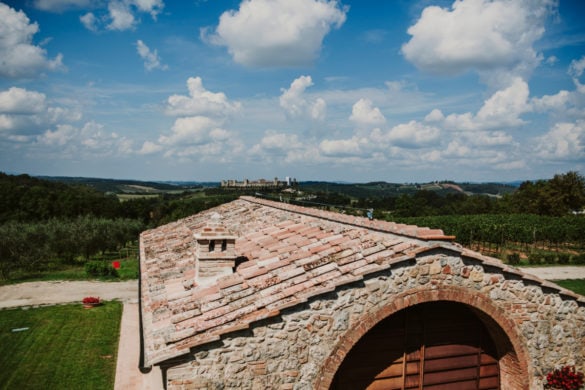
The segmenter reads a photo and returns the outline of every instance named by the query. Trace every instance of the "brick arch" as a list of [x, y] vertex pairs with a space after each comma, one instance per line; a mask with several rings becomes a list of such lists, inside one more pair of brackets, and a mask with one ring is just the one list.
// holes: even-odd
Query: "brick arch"
[[498, 348], [498, 352], [501, 356], [500, 361], [501, 381], [511, 389], [529, 390], [529, 380], [533, 375], [532, 370], [528, 364], [528, 353], [519, 335], [514, 322], [509, 318], [503, 310], [494, 305], [488, 297], [478, 292], [455, 286], [443, 286], [432, 290], [427, 287], [421, 287], [399, 294], [389, 303], [377, 309], [364, 313], [355, 326], [348, 330], [323, 364], [316, 380], [315, 389], [326, 390], [331, 386], [335, 374], [349, 352], [358, 341], [379, 322], [401, 310], [423, 303], [441, 301], [448, 301], [460, 303], [469, 306], [486, 326]]

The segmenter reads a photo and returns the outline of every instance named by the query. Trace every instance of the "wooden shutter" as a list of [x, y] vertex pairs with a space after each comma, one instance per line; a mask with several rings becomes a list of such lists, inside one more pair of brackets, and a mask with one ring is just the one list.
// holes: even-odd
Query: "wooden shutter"
[[418, 305], [402, 311], [384, 320], [377, 325], [360, 340], [349, 353], [337, 372], [332, 385], [332, 389], [372, 389], [396, 390], [427, 389], [436, 390], [499, 389], [499, 370], [496, 349], [483, 324], [472, 311], [462, 304], [447, 302], [435, 302]]

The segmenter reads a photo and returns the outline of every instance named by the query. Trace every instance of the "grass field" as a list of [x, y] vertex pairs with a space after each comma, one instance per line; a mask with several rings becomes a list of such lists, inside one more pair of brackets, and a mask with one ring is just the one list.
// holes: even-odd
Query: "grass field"
[[553, 282], [565, 288], [575, 292], [581, 295], [585, 296], [585, 279], [577, 279], [573, 280], [565, 280], [555, 281]]
[[[40, 272], [16, 272], [12, 278], [8, 280], [0, 280], [0, 285], [11, 284], [15, 284], [24, 282], [41, 281], [66, 280], [95, 280], [96, 278], [89, 276], [86, 272], [84, 266], [81, 264], [77, 266], [68, 266], [55, 270]], [[96, 279], [103, 281], [120, 281], [138, 279], [139, 262], [137, 258], [120, 259], [120, 268], [118, 271], [119, 277], [101, 277]]]
[[112, 301], [92, 309], [83, 309], [82, 304], [56, 306], [28, 309], [0, 310], [0, 389], [114, 389], [116, 361], [122, 308], [122, 302]]

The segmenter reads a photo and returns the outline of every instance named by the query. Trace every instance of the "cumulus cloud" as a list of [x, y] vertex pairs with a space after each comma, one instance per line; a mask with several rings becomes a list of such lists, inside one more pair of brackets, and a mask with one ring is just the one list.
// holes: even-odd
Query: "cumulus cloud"
[[7, 139], [17, 139], [22, 140], [31, 135], [37, 134], [45, 129], [47, 125], [50, 125], [63, 122], [73, 122], [81, 119], [81, 113], [74, 107], [69, 107], [53, 106], [48, 102], [45, 94], [16, 87], [12, 87], [7, 90], [0, 92], [0, 136]]
[[[407, 30], [411, 39], [401, 47], [403, 55], [420, 69], [433, 73], [456, 74], [472, 69], [482, 72], [498, 71], [498, 77], [512, 73], [512, 77], [528, 73], [536, 67], [542, 59], [542, 55], [536, 52], [533, 45], [543, 35], [546, 17], [555, 11], [558, 5], [556, 0], [455, 0], [450, 8], [443, 8], [436, 6], [429, 6], [424, 9], [418, 21]], [[491, 77], [485, 73], [487, 79]]]
[[199, 77], [190, 77], [187, 81], [189, 96], [181, 95], [171, 95], [167, 100], [166, 114], [176, 116], [183, 116], [204, 115], [225, 117], [239, 111], [241, 107], [241, 103], [237, 102], [231, 102], [223, 92], [214, 93], [207, 90], [203, 87], [202, 79]]
[[300, 140], [297, 134], [292, 134], [268, 130], [264, 134], [260, 141], [251, 148], [249, 152], [249, 156], [271, 163], [294, 163], [311, 161], [314, 162], [318, 160], [318, 152], [311, 141], [304, 142]]
[[585, 94], [585, 84], [581, 83], [580, 79], [585, 69], [585, 56], [583, 56], [578, 60], [573, 60], [570, 65], [568, 72], [571, 77], [572, 77], [576, 87], [577, 87], [578, 92]]
[[378, 140], [389, 142], [390, 144], [404, 148], [419, 148], [426, 145], [430, 145], [436, 143], [440, 135], [440, 131], [437, 127], [425, 125], [416, 121], [410, 121], [410, 122], [393, 127], [388, 133], [380, 137], [373, 137], [374, 141]]
[[341, 157], [358, 156], [362, 156], [364, 152], [360, 146], [361, 143], [367, 143], [367, 140], [361, 139], [357, 137], [353, 137], [349, 139], [323, 140], [319, 145], [319, 151], [324, 155], [328, 157]]
[[3, 3], [0, 3], [0, 77], [13, 78], [33, 77], [38, 76], [40, 72], [47, 70], [53, 71], [64, 68], [62, 61], [62, 55], [58, 54], [54, 59], [49, 59], [45, 49], [33, 44], [33, 36], [39, 31], [39, 27], [37, 23], [31, 23], [29, 19], [24, 12], [16, 10]]
[[548, 132], [542, 136], [536, 139], [536, 152], [537, 156], [547, 160], [560, 161], [569, 161], [578, 160], [583, 161], [585, 158], [585, 121], [579, 120], [574, 123], [558, 123]]
[[46, 109], [45, 104], [46, 97], [44, 94], [34, 91], [28, 91], [28, 90], [16, 87], [13, 87], [5, 91], [0, 91], [0, 114], [25, 115], [38, 114]]
[[161, 63], [161, 62], [156, 49], [152, 51], [142, 40], [138, 40], [136, 43], [138, 55], [144, 60], [144, 66], [147, 71], [150, 71], [155, 69], [159, 69], [164, 70], [168, 69], [168, 66]]
[[341, 8], [336, 0], [247, 0], [242, 1], [238, 10], [231, 10], [223, 13], [214, 34], [208, 35], [206, 31], [202, 30], [203, 38], [216, 45], [226, 46], [234, 61], [245, 66], [278, 67], [283, 66], [297, 66], [309, 64], [318, 56], [324, 38], [332, 28], [338, 28], [344, 23], [346, 18], [347, 8]]
[[[110, 0], [107, 2], [101, 2], [93, 4], [97, 9], [87, 13], [80, 17], [81, 23], [89, 30], [96, 32], [103, 29], [114, 31], [123, 31], [135, 28], [140, 21], [139, 17], [141, 13], [149, 13], [153, 20], [157, 20], [157, 16], [161, 13], [164, 8], [164, 2], [161, 0]], [[75, 0], [70, 1], [75, 3]], [[67, 0], [60, 0], [64, 2]]]
[[110, 30], [117, 30], [121, 31], [133, 28], [135, 24], [135, 18], [130, 8], [130, 4], [128, 2], [118, 1], [111, 1], [108, 5], [108, 9], [110, 21], [106, 28]]
[[231, 161], [233, 156], [237, 155], [242, 148], [240, 141], [229, 131], [222, 128], [219, 121], [203, 116], [195, 116], [191, 117], [178, 118], [172, 127], [170, 135], [161, 135], [158, 140], [158, 144], [145, 144], [142, 149], [142, 153], [150, 150], [152, 152], [161, 150], [165, 151], [164, 156], [169, 157], [177, 156], [184, 158], [194, 158], [200, 160], [204, 160], [209, 157], [213, 156], [217, 157], [216, 162], [225, 161], [223, 162]]
[[178, 118], [171, 129], [171, 135], [167, 136], [164, 135], [159, 138], [159, 144], [174, 146], [179, 145], [199, 145], [207, 143], [213, 140], [219, 140], [227, 138], [227, 132], [219, 127], [219, 123], [211, 118], [199, 116]]
[[151, 141], [145, 141], [142, 146], [137, 152], [137, 154], [144, 155], [152, 154], [155, 153], [160, 152], [163, 148], [162, 146]]
[[55, 154], [61, 157], [90, 159], [107, 157], [132, 152], [132, 142], [125, 137], [120, 136], [114, 132], [107, 132], [103, 125], [94, 121], [86, 122], [81, 128], [68, 124], [60, 124], [55, 127], [55, 130], [47, 130], [43, 134], [36, 137], [36, 145], [43, 147], [42, 153], [49, 154]]
[[307, 88], [314, 85], [310, 76], [300, 76], [291, 83], [289, 89], [282, 89], [282, 94], [279, 99], [280, 106], [283, 108], [290, 117], [307, 117], [316, 120], [324, 120], [326, 113], [326, 102], [323, 98], [309, 99], [305, 98], [305, 92]]
[[80, 20], [82, 24], [83, 24], [85, 28], [91, 31], [96, 32], [98, 31], [98, 24], [99, 22], [97, 18], [92, 12], [88, 12], [80, 17]]
[[[454, 130], [477, 130], [494, 129], [504, 127], [514, 127], [519, 126], [525, 123], [521, 115], [532, 110], [528, 100], [529, 96], [529, 91], [528, 84], [520, 78], [515, 78], [510, 86], [494, 93], [490, 98], [486, 100], [476, 115], [471, 113], [457, 114], [451, 114], [446, 117], [444, 121], [446, 127]], [[439, 113], [432, 114], [436, 119], [440, 118]]]
[[382, 125], [386, 123], [386, 119], [378, 107], [373, 107], [373, 103], [370, 99], [360, 98], [352, 107], [352, 113], [349, 119], [359, 125], [377, 126]]
[[243, 144], [234, 133], [224, 128], [224, 125], [230, 116], [240, 110], [241, 106], [240, 102], [231, 102], [222, 91], [215, 93], [204, 89], [201, 77], [192, 77], [187, 80], [189, 95], [172, 95], [167, 99], [166, 114], [177, 117], [168, 133], [160, 135], [157, 141], [146, 141], [136, 153], [143, 154], [151, 154], [161, 152], [167, 157], [178, 157], [186, 162], [196, 160], [201, 161], [212, 157], [214, 162], [230, 162], [243, 148]]

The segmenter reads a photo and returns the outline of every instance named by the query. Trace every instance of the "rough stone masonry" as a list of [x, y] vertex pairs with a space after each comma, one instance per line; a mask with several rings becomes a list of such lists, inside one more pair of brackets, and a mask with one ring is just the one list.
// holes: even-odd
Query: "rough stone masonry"
[[[146, 365], [157, 364], [163, 368], [167, 389], [329, 389], [339, 367], [356, 343], [379, 322], [405, 309], [427, 302], [450, 301], [471, 308], [488, 330], [497, 347], [500, 384], [505, 389], [535, 389], [543, 387], [546, 374], [556, 367], [569, 364], [585, 371], [585, 298], [452, 243], [433, 230], [394, 225], [250, 198], [241, 199], [145, 234], [141, 237], [142, 299], [144, 358]], [[210, 218], [221, 223], [235, 239], [235, 255], [247, 260], [239, 265], [233, 274], [220, 277], [213, 284], [198, 285], [194, 235], [206, 227]]]

